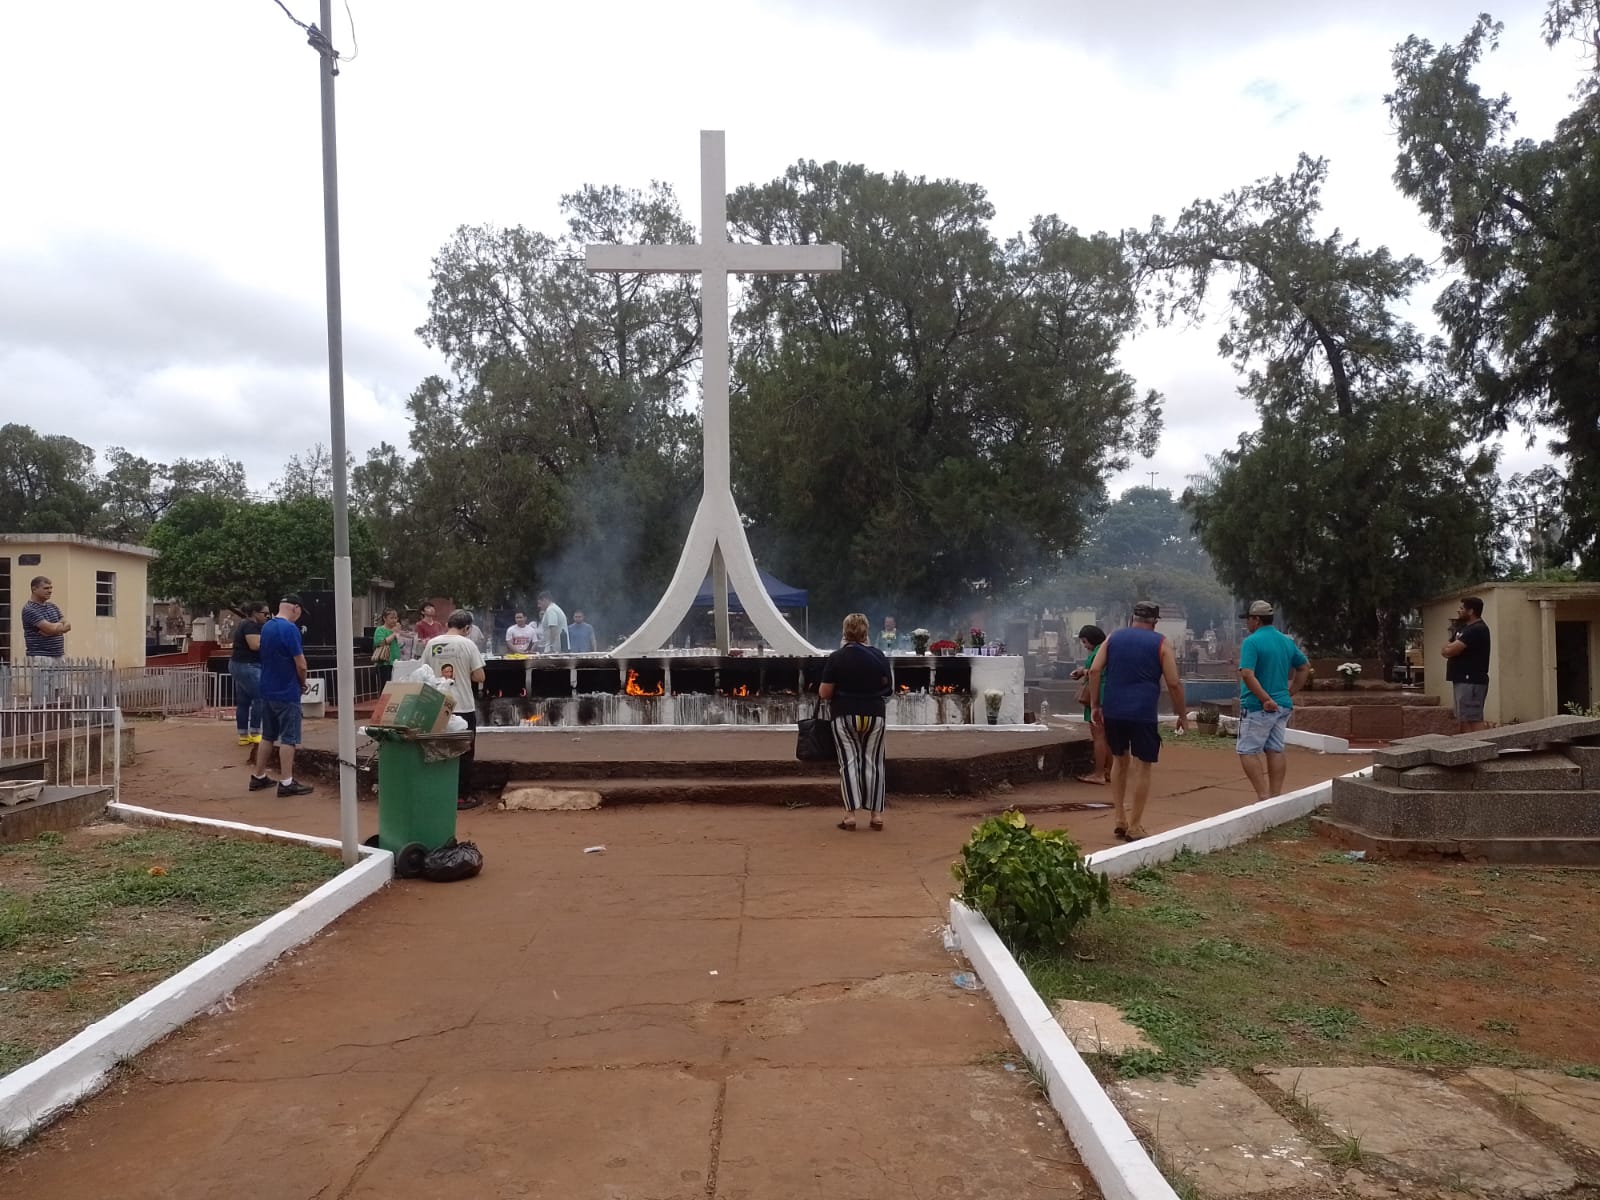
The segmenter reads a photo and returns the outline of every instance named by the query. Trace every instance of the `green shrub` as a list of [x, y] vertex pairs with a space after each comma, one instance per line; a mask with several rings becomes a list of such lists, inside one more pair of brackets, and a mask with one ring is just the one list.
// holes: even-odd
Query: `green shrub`
[[953, 873], [961, 885], [960, 899], [983, 914], [1012, 951], [1059, 948], [1094, 908], [1108, 909], [1110, 898], [1107, 876], [1090, 870], [1077, 846], [1064, 831], [1034, 829], [1021, 813], [1012, 811], [979, 824], [962, 850], [961, 861], [953, 865]]

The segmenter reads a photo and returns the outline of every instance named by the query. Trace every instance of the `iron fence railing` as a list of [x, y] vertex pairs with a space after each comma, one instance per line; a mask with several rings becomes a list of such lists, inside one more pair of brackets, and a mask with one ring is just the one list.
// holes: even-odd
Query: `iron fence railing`
[[111, 786], [114, 799], [120, 792], [122, 732], [118, 671], [102, 662], [63, 659], [55, 663], [0, 664], [0, 760], [8, 779], [41, 779], [50, 785], [68, 787]]

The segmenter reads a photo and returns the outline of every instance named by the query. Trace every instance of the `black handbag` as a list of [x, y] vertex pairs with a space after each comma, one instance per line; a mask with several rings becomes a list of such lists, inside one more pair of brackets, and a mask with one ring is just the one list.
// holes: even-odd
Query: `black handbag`
[[797, 723], [796, 758], [801, 761], [822, 762], [837, 762], [837, 753], [834, 731], [830, 717], [819, 716], [823, 702], [819, 699], [814, 706], [812, 716], [808, 718], [801, 718]]

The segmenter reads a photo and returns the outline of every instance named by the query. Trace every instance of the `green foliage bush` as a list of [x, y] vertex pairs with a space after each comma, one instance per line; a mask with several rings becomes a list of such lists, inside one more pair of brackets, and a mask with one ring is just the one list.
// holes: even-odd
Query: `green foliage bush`
[[960, 899], [983, 914], [1012, 951], [1059, 948], [1075, 929], [1097, 907], [1104, 911], [1110, 904], [1108, 877], [1089, 868], [1078, 847], [1064, 831], [1032, 828], [1020, 812], [1012, 811], [979, 824], [963, 848], [961, 861], [953, 865], [953, 873], [961, 885]]

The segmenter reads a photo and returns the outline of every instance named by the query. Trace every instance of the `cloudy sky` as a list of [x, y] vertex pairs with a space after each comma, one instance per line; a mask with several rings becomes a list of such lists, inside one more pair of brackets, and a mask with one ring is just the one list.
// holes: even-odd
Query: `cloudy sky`
[[[770, 179], [800, 157], [977, 181], [990, 191], [1002, 236], [1051, 211], [1084, 229], [1122, 228], [1291, 165], [1301, 149], [1332, 159], [1326, 219], [1365, 241], [1434, 258], [1437, 244], [1389, 183], [1395, 149], [1384, 106], [1390, 48], [1409, 33], [1456, 41], [1488, 0], [1347, 0], [1339, 6], [1293, 6], [1274, 0], [1121, 0], [793, 0], [545, 5], [512, 0], [350, 0], [360, 52], [338, 79], [349, 443], [358, 456], [382, 439], [405, 444], [404, 397], [439, 364], [412, 332], [424, 320], [430, 260], [457, 224], [489, 221], [558, 231], [557, 198], [582, 183], [672, 181], [690, 215], [697, 208], [697, 129], [727, 129], [730, 185]], [[73, 6], [11, 6], [0, 61], [5, 186], [0, 196], [0, 415], [155, 458], [222, 455], [243, 459], [255, 487], [267, 486], [288, 456], [327, 438], [317, 59], [274, 0], [81, 0]], [[1126, 349], [1127, 369], [1169, 397], [1161, 450], [1117, 481], [1177, 486], [1254, 422], [1215, 346], [1215, 329], [1148, 331]], [[1508, 0], [1493, 11], [1508, 28], [1482, 79], [1515, 97], [1524, 133], [1542, 137], [1567, 108], [1578, 63], [1537, 38], [1544, 0]], [[351, 26], [340, 0], [334, 39], [348, 53]], [[314, 0], [283, 0], [301, 20], [316, 20]], [[1507, 449], [1512, 468], [1532, 460], [1519, 442]]]

